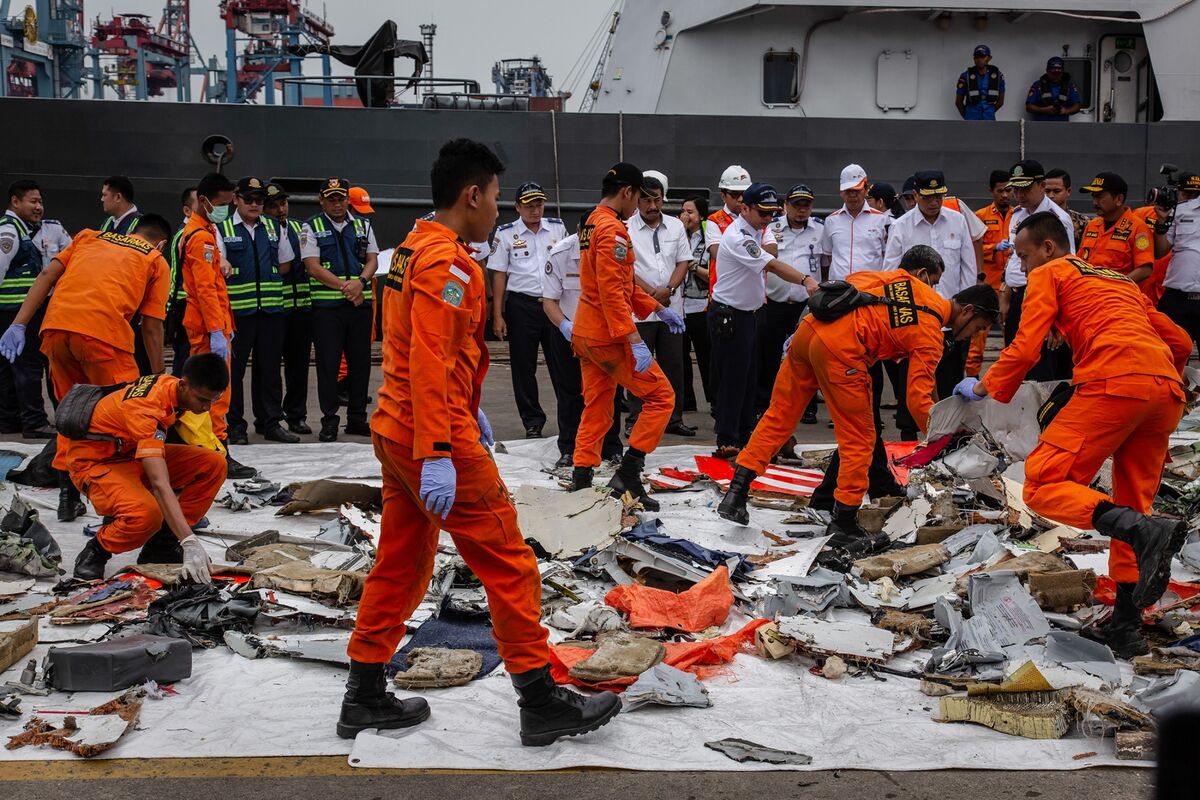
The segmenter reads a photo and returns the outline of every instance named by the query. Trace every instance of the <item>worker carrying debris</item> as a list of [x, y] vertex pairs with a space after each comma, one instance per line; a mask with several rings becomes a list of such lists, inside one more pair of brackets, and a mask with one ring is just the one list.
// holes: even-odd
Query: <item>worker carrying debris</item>
[[[73, 576], [86, 580], [101, 579], [111, 555], [141, 548], [138, 563], [182, 563], [184, 579], [210, 582], [210, 561], [192, 529], [208, 511], [226, 476], [224, 453], [196, 445], [166, 443], [167, 435], [182, 410], [204, 415], [228, 388], [229, 374], [224, 359], [211, 353], [191, 357], [183, 366], [182, 376], [148, 375], [128, 384], [110, 388], [78, 383], [59, 405], [56, 422], [66, 444], [65, 462], [72, 481], [91, 501], [97, 514], [110, 518], [85, 545], [75, 563]], [[90, 389], [94, 400], [105, 388], [112, 389], [95, 403], [77, 402]]]
[[[986, 283], [970, 286], [947, 301], [930, 288], [941, 278], [940, 259], [925, 269], [926, 283], [907, 270], [850, 273], [846, 284], [826, 283], [819, 292], [844, 292], [848, 302], [839, 317], [820, 322], [814, 311], [803, 318], [787, 349], [767, 412], [761, 417], [747, 446], [740, 452], [731, 486], [718, 508], [720, 516], [745, 525], [749, 520], [746, 504], [750, 483], [763, 472], [781, 445], [789, 438], [814, 393], [820, 389], [832, 416], [841, 459], [828, 547], [857, 556], [887, 544], [887, 537], [880, 532], [868, 533], [858, 525], [857, 512], [868, 486], [868, 472], [876, 437], [872, 408], [872, 387], [868, 368], [879, 360], [909, 358], [908, 406], [918, 427], [925, 431], [935, 392], [934, 373], [945, 347], [944, 325], [954, 340], [966, 340], [991, 325], [998, 315], [998, 297]], [[819, 307], [822, 301], [814, 295], [813, 303]]]
[[[1066, 232], [1056, 217], [1046, 211], [1032, 215], [1018, 227], [1014, 248], [1029, 279], [1019, 332], [981, 381], [967, 377], [954, 392], [972, 402], [990, 395], [1000, 402], [1010, 402], [1027, 372], [1039, 359], [1043, 342], [1053, 331], [1071, 347], [1074, 360], [1073, 386], [1052, 396], [1039, 414], [1043, 429], [1038, 445], [1025, 462], [1024, 499], [1030, 509], [1050, 519], [1083, 529], [1093, 528], [1111, 538], [1109, 571], [1118, 588], [1112, 621], [1095, 631], [1121, 658], [1150, 652], [1141, 631], [1141, 609], [1153, 605], [1167, 588], [1172, 557], [1182, 548], [1187, 534], [1186, 522], [1149, 516], [1158, 488], [1171, 434], [1177, 429], [1186, 402], [1181, 377], [1193, 345], [1184, 331], [1150, 305], [1135, 283], [1116, 270], [1096, 267], [1072, 255]], [[1112, 456], [1112, 497], [1089, 487], [1102, 465]]]
[[521, 740], [524, 745], [546, 745], [563, 736], [586, 733], [610, 721], [620, 709], [620, 699], [610, 692], [588, 698], [556, 685], [551, 675], [547, 631], [541, 624], [541, 582], [537, 559], [518, 528], [516, 510], [487, 448], [493, 443], [491, 427], [478, 403], [489, 361], [484, 339], [486, 301], [483, 272], [464, 242], [485, 241], [496, 222], [501, 162], [484, 144], [457, 138], [443, 145], [431, 171], [434, 218], [420, 221], [392, 257], [383, 295], [383, 383], [371, 425], [374, 446], [383, 473], [383, 513], [375, 566], [367, 577], [349, 647], [350, 671], [337, 729], [339, 737], [354, 738], [361, 730], [404, 728], [428, 719], [430, 708], [422, 698], [400, 699], [385, 691], [385, 668], [406, 632], [406, 623], [426, 595], [431, 580], [440, 529], [444, 528], [487, 593], [495, 641], [519, 696]]

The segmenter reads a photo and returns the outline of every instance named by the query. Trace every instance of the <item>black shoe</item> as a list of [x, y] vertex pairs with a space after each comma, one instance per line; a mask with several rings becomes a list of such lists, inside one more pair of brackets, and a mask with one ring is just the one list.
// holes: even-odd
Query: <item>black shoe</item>
[[696, 429], [686, 425], [681, 422], [676, 422], [669, 425], [665, 428], [665, 433], [688, 437], [692, 437], [696, 436]]
[[1116, 588], [1116, 600], [1112, 615], [1106, 623], [1081, 632], [1086, 637], [1108, 646], [1118, 658], [1130, 659], [1135, 656], [1149, 654], [1150, 647], [1146, 639], [1141, 633], [1142, 621], [1141, 611], [1133, 602], [1134, 583], [1117, 583]]
[[1093, 514], [1093, 525], [1097, 531], [1130, 545], [1135, 555], [1139, 576], [1132, 593], [1132, 601], [1138, 609], [1153, 606], [1167, 589], [1171, 570], [1171, 561], [1184, 544], [1188, 531], [1187, 522], [1144, 515], [1129, 508], [1102, 501]]
[[171, 530], [168, 525], [164, 524], [157, 533], [148, 540], [141, 548], [136, 563], [141, 564], [183, 564], [183, 551], [179, 540]]
[[918, 432], [914, 429], [900, 429], [898, 433], [899, 441], [909, 442], [914, 441], [921, 441]]
[[421, 698], [399, 698], [386, 691], [385, 663], [372, 664], [352, 660], [336, 732], [339, 737], [349, 739], [355, 738], [359, 732], [368, 729], [388, 730], [414, 726], [429, 718], [430, 710], [427, 702]]
[[641, 480], [641, 473], [644, 466], [645, 455], [632, 447], [626, 450], [621, 462], [614, 475], [607, 485], [612, 490], [611, 495], [619, 499], [627, 492], [633, 496], [646, 511], [656, 512], [660, 510], [660, 505], [657, 500], [649, 496]]
[[227, 463], [227, 479], [239, 480], [252, 478], [258, 475], [258, 471], [254, 468], [240, 463], [227, 453], [226, 459]]
[[320, 442], [333, 442], [337, 440], [338, 436], [338, 426], [336, 421], [331, 423], [323, 423], [318, 438]]
[[281, 443], [292, 444], [301, 442], [300, 437], [295, 434], [284, 429], [282, 425], [276, 424], [267, 429], [263, 435], [265, 439]]
[[308, 435], [312, 433], [312, 430], [303, 419], [298, 421], [290, 422], [286, 423], [288, 428], [293, 433], [303, 435]]
[[97, 537], [89, 538], [75, 561], [73, 572], [73, 577], [89, 581], [103, 579], [106, 565], [110, 559], [112, 554], [106, 551], [99, 542]]
[[555, 685], [548, 665], [535, 670], [510, 676], [519, 697], [521, 741], [524, 746], [546, 746], [563, 737], [584, 734], [595, 730], [612, 720], [620, 712], [621, 704], [618, 695], [607, 691], [591, 697]]
[[525, 430], [525, 439], [538, 439], [543, 438], [542, 428], [528, 427]]
[[720, 517], [733, 521], [740, 525], [748, 525], [749, 517], [747, 507], [748, 491], [751, 483], [758, 476], [751, 469], [741, 466], [737, 466], [729, 487], [717, 510]]
[[593, 483], [594, 470], [590, 467], [574, 467], [572, 472], [571, 481], [568, 491], [577, 491], [592, 487]]
[[835, 501], [832, 518], [825, 532], [830, 537], [817, 561], [821, 566], [840, 572], [848, 572], [853, 565], [853, 561], [883, 550], [891, 543], [887, 535], [881, 532], [875, 533], [866, 532], [858, 523], [856, 507], [847, 506]]
[[369, 424], [365, 422], [347, 422], [344, 430], [347, 435], [351, 435], [367, 437], [371, 437], [371, 430]]
[[59, 472], [59, 494], [57, 510], [57, 519], [62, 522], [69, 522], [86, 513], [86, 508], [82, 502], [79, 492], [65, 472]]
[[818, 423], [817, 415], [815, 410], [806, 410], [801, 419], [801, 424], [814, 425]]
[[555, 469], [559, 469], [573, 466], [573, 453], [564, 453], [559, 457], [554, 466]]
[[52, 439], [57, 436], [57, 430], [53, 427], [48, 425], [45, 425], [33, 428], [26, 428], [21, 431], [23, 439], [36, 439], [41, 440]]
[[228, 429], [227, 442], [228, 445], [248, 445], [249, 443], [247, 432], [241, 429]]

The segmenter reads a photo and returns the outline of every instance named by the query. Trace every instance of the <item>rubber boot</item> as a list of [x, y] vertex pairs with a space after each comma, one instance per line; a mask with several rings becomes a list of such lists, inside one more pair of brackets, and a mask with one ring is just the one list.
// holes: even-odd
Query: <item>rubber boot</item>
[[589, 697], [555, 684], [548, 665], [532, 671], [510, 675], [519, 697], [521, 741], [524, 746], [546, 746], [565, 736], [575, 736], [593, 731], [609, 722], [622, 709], [618, 695], [608, 691]]
[[431, 712], [427, 703], [423, 698], [409, 698], [401, 699], [386, 691], [385, 663], [367, 663], [352, 660], [338, 723], [336, 730], [339, 737], [348, 739], [355, 738], [360, 731], [368, 729], [396, 729], [414, 726], [429, 718]]
[[91, 581], [103, 579], [106, 566], [112, 555], [99, 543], [98, 538], [93, 537], [89, 539], [74, 562], [73, 577], [83, 580]]
[[57, 519], [62, 522], [70, 522], [87, 512], [83, 503], [79, 492], [65, 471], [58, 471], [59, 494], [57, 510]]
[[592, 487], [593, 483], [594, 469], [591, 467], [574, 467], [572, 473], [570, 484], [568, 490], [572, 492]]
[[139, 553], [136, 563], [141, 564], [183, 564], [183, 551], [179, 540], [165, 522], [160, 530], [143, 545]]
[[891, 542], [883, 532], [873, 533], [867, 532], [858, 524], [858, 508], [835, 502], [831, 520], [825, 534], [831, 537], [824, 546], [829, 549], [818, 556], [818, 562], [830, 569], [843, 572], [848, 571], [854, 559], [863, 557], [882, 550]]
[[1117, 583], [1116, 588], [1116, 599], [1112, 615], [1107, 623], [1096, 626], [1084, 633], [1086, 637], [1108, 646], [1118, 658], [1129, 659], [1135, 656], [1148, 654], [1150, 650], [1149, 644], [1141, 632], [1142, 622], [1142, 613], [1133, 601], [1134, 583]]
[[717, 509], [718, 514], [723, 518], [741, 525], [749, 525], [749, 516], [747, 508], [748, 493], [750, 486], [757, 474], [748, 468], [738, 465], [727, 491]]
[[1146, 608], [1155, 604], [1168, 587], [1172, 559], [1182, 548], [1188, 533], [1187, 524], [1181, 520], [1171, 520], [1142, 514], [1132, 509], [1105, 501], [1099, 504], [1093, 514], [1093, 525], [1098, 532], [1129, 545], [1134, 550], [1139, 576], [1132, 594], [1132, 601], [1137, 608]]
[[619, 499], [627, 492], [637, 499], [645, 510], [655, 512], [660, 511], [660, 504], [648, 494], [641, 480], [641, 473], [644, 466], [645, 454], [635, 448], [629, 447], [626, 451], [619, 466], [614, 475], [607, 485], [612, 491], [612, 496]]

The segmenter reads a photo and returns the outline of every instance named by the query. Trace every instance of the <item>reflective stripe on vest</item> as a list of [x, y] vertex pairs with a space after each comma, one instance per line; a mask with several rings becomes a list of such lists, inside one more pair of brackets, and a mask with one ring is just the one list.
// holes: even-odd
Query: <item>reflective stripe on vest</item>
[[[356, 217], [350, 219], [354, 226], [347, 224], [339, 231], [323, 213], [309, 219], [309, 225], [316, 239], [320, 252], [321, 266], [343, 280], [356, 280], [361, 275], [363, 266], [354, 255], [356, 240], [367, 236], [366, 222]], [[309, 283], [312, 305], [320, 307], [336, 306], [347, 301], [339, 289], [329, 287], [310, 276]], [[372, 298], [372, 286], [368, 281], [363, 289], [363, 299], [369, 302]]]
[[168, 309], [176, 302], [187, 298], [187, 293], [184, 287], [180, 267], [182, 260], [182, 243], [184, 228], [182, 227], [174, 235], [169, 248], [170, 288], [167, 305]]
[[277, 312], [283, 309], [283, 284], [278, 261], [278, 226], [273, 219], [262, 217], [253, 236], [243, 223], [234, 224], [231, 218], [220, 225], [226, 256], [232, 268], [226, 281], [231, 310], [236, 315], [244, 315], [260, 311]]
[[[967, 71], [968, 81], [968, 87], [966, 105], [976, 105], [984, 101], [980, 89], [980, 76], [977, 69], [972, 67]], [[993, 104], [999, 100], [1000, 90], [999, 92], [1000, 74], [997, 67], [990, 65], [986, 69], [988, 80], [988, 86], [986, 94], [986, 100]]]
[[1040, 80], [1040, 97], [1041, 105], [1068, 105], [1070, 81], [1069, 76], [1065, 72], [1057, 85], [1057, 91], [1054, 90], [1044, 74]]
[[283, 304], [286, 310], [306, 309], [311, 307], [309, 279], [305, 270], [300, 252], [299, 235], [304, 225], [299, 221], [287, 218], [285, 232], [293, 249], [294, 257], [289, 273], [283, 276]]
[[0, 225], [12, 225], [18, 234], [18, 247], [9, 264], [8, 269], [0, 283], [0, 309], [8, 310], [19, 309], [31, 287], [42, 269], [43, 263], [41, 254], [34, 244], [27, 228], [23, 221], [12, 215], [6, 214], [0, 217]]

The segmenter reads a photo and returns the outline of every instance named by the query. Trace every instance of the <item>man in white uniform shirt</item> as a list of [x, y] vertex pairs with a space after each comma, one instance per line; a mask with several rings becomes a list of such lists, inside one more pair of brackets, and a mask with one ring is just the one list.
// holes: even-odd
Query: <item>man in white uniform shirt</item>
[[829, 258], [828, 280], [844, 280], [851, 272], [864, 270], [879, 271], [882, 267], [886, 238], [887, 221], [884, 214], [866, 205], [867, 174], [861, 166], [852, 163], [842, 170], [839, 184], [844, 206], [825, 218], [822, 243], [823, 253]]
[[1200, 341], [1200, 173], [1182, 173], [1179, 179], [1177, 204], [1173, 216], [1167, 208], [1156, 207], [1155, 244], [1155, 257], [1160, 258], [1172, 253], [1163, 282], [1163, 292], [1158, 308], [1191, 336], [1194, 341]]
[[493, 330], [500, 339], [509, 341], [512, 382], [517, 408], [528, 438], [541, 438], [546, 418], [538, 397], [537, 362], [539, 345], [546, 353], [556, 333], [541, 307], [542, 275], [551, 248], [568, 235], [562, 219], [543, 217], [546, 196], [540, 184], [528, 182], [519, 187], [516, 198], [518, 219], [497, 229], [493, 248], [487, 264], [493, 275]]

